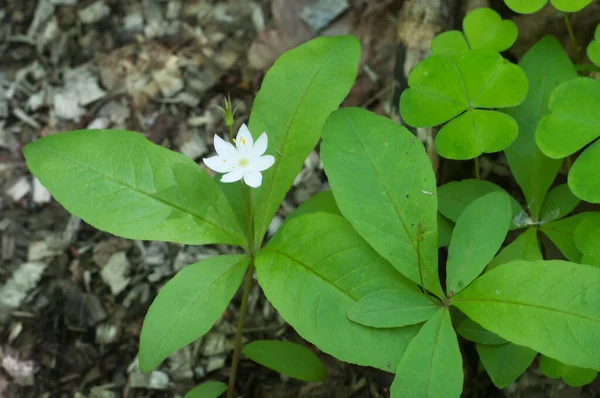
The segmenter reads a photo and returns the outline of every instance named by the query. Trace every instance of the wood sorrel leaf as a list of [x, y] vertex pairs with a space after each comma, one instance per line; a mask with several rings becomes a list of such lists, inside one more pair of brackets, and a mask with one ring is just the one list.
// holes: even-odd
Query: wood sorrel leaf
[[326, 213], [310, 213], [291, 220], [283, 225], [268, 244], [257, 255], [255, 261], [258, 280], [266, 296], [287, 322], [304, 338], [317, 346], [323, 351], [341, 360], [365, 366], [371, 366], [392, 372], [410, 341], [419, 328], [413, 326], [395, 329], [377, 329], [367, 327], [351, 322], [346, 315], [352, 305], [371, 293], [382, 290], [390, 290], [418, 292], [417, 286], [402, 276], [382, 258], [358, 235], [349, 222], [340, 216]]
[[[600, 136], [600, 115], [595, 105], [600, 99], [600, 82], [590, 78], [578, 78], [562, 84], [555, 89], [550, 98], [549, 106], [552, 113], [541, 119], [536, 131], [536, 141], [541, 150], [548, 156], [555, 158], [560, 158], [568, 156], [579, 150]], [[600, 164], [598, 160], [600, 153], [600, 143], [596, 142], [586, 149], [574, 164], [568, 179], [569, 186], [575, 195], [584, 200], [595, 203], [600, 203], [600, 183], [597, 177], [597, 171]]]
[[[323, 125], [328, 115], [337, 108], [350, 90], [357, 75], [360, 47], [358, 39], [352, 35], [339, 37], [320, 37], [287, 52], [278, 59], [268, 72], [255, 99], [249, 123], [249, 130], [256, 135], [267, 132], [269, 141], [269, 152], [276, 157], [275, 165], [263, 173], [263, 181], [261, 187], [252, 190], [254, 206], [254, 234], [255, 246], [259, 247], [269, 224], [309, 153], [317, 145]], [[239, 195], [239, 190], [235, 190], [235, 195]]]
[[312, 351], [305, 347], [298, 344], [286, 341], [268, 340], [260, 340], [251, 342], [243, 347], [242, 353], [253, 361], [290, 377], [305, 381], [324, 381], [327, 377], [327, 371], [321, 361]]
[[512, 213], [512, 218], [511, 229], [516, 229], [523, 226], [514, 222], [521, 219], [525, 213], [518, 202], [502, 188], [489, 181], [472, 179], [468, 179], [459, 181], [450, 182], [438, 188], [439, 212], [451, 221], [456, 222], [464, 209], [476, 199], [493, 192], [503, 192], [510, 198]]
[[500, 248], [508, 232], [511, 218], [511, 211], [509, 195], [503, 192], [492, 192], [477, 199], [467, 206], [457, 220], [449, 247], [447, 266], [446, 292], [451, 297], [466, 287], [480, 274], [494, 257]]
[[448, 308], [443, 308], [427, 321], [416, 336], [410, 343], [398, 366], [395, 378], [390, 390], [391, 398], [432, 398], [436, 397], [453, 398], [460, 398], [463, 382], [463, 372], [462, 359], [456, 335], [453, 329]]
[[449, 159], [465, 160], [474, 158], [484, 153], [498, 152], [509, 146], [516, 138], [518, 134], [518, 126], [515, 120], [508, 115], [501, 112], [475, 109], [467, 111], [442, 127], [437, 136], [435, 144], [437, 152], [442, 156]]
[[501, 389], [505, 388], [516, 380], [519, 376], [523, 374], [531, 364], [537, 354], [537, 352], [529, 348], [510, 343], [498, 345], [493, 345], [477, 344], [476, 348], [483, 365], [495, 386]]
[[512, 20], [502, 20], [501, 16], [495, 11], [489, 8], [479, 8], [470, 12], [463, 20], [463, 29], [471, 48], [489, 50], [497, 52], [501, 52], [510, 48], [516, 40], [518, 33], [517, 25]]
[[489, 270], [500, 265], [516, 260], [520, 260], [535, 261], [543, 259], [537, 235], [537, 228], [533, 227], [529, 227], [507, 246], [503, 248], [500, 252], [489, 264], [487, 268]]
[[577, 159], [570, 170], [568, 178], [568, 184], [573, 193], [578, 197], [592, 203], [600, 203], [600, 182], [598, 182], [598, 171], [600, 168], [600, 139], [588, 147]]
[[519, 133], [517, 138], [505, 151], [507, 161], [516, 180], [524, 193], [532, 220], [538, 220], [545, 195], [555, 179], [561, 164], [560, 160], [552, 159], [543, 154], [536, 145], [535, 134], [536, 127], [543, 116], [549, 114], [548, 104], [550, 95], [557, 86], [566, 81], [571, 80], [577, 77], [577, 73], [570, 59], [557, 39], [551, 36], [545, 36], [525, 54], [519, 64], [526, 73], [530, 88], [524, 101], [517, 106], [503, 111], [512, 116], [518, 123]]
[[536, 142], [543, 153], [552, 158], [563, 158], [576, 152], [595, 139], [600, 135], [600, 114], [597, 110], [595, 105], [600, 99], [600, 82], [590, 78], [582, 77], [565, 82], [558, 86], [552, 93], [549, 100], [549, 107], [552, 113], [543, 117], [537, 127], [536, 133]]
[[559, 219], [564, 217], [570, 213], [577, 207], [581, 200], [573, 194], [567, 184], [561, 184], [549, 191], [540, 212], [540, 219], [542, 223], [545, 223]]
[[568, 260], [574, 262], [580, 262], [582, 257], [581, 253], [577, 248], [575, 244], [574, 237], [575, 230], [581, 221], [589, 216], [591, 213], [588, 212], [584, 213], [580, 213], [573, 216], [558, 220], [545, 224], [541, 225], [540, 231], [544, 233]]
[[327, 190], [316, 194], [298, 207], [295, 211], [286, 218], [286, 221], [305, 214], [319, 212], [323, 212], [341, 215], [341, 213], [338, 207], [331, 190]]
[[391, 291], [377, 291], [366, 296], [349, 308], [348, 313], [348, 318], [354, 322], [367, 326], [378, 328], [390, 328], [411, 325], [426, 321], [440, 309], [441, 303], [437, 299], [419, 292], [389, 290]]
[[590, 43], [587, 48], [587, 54], [591, 61], [598, 66], [600, 66], [600, 23], [596, 28], [594, 38]]
[[596, 369], [600, 369], [600, 288], [600, 268], [557, 260], [532, 262], [516, 261], [497, 267], [478, 278], [468, 287], [454, 297], [453, 304], [477, 323], [512, 343], [530, 348], [574, 366]]
[[550, 0], [553, 6], [560, 11], [565, 12], [576, 12], [581, 10], [591, 3], [594, 0]]
[[187, 392], [184, 398], [217, 398], [221, 396], [227, 389], [227, 385], [221, 382], [215, 381], [207, 381]]
[[[533, 13], [540, 10], [547, 4], [548, 0], [505, 0], [505, 2], [509, 8], [518, 13], [527, 14]], [[577, 12], [589, 5], [594, 0], [550, 0], [553, 6], [560, 11], [565, 12]]]
[[492, 345], [500, 345], [508, 342], [495, 334], [487, 330], [469, 318], [465, 316], [463, 320], [459, 322], [456, 328], [456, 332], [462, 337], [470, 341], [481, 344]]
[[[440, 155], [454, 159], [466, 159], [478, 156], [482, 153], [497, 151], [511, 143], [517, 135], [517, 126], [514, 121], [498, 115], [496, 111], [473, 111], [474, 108], [501, 108], [515, 106], [522, 102], [527, 92], [527, 78], [520, 67], [506, 62], [498, 53], [485, 50], [473, 50], [460, 55], [455, 60], [451, 57], [432, 55], [417, 65], [411, 73], [408, 80], [410, 88], [403, 92], [400, 101], [400, 109], [405, 122], [414, 127], [429, 127], [444, 123], [465, 111], [469, 111], [445, 126], [445, 132], [440, 132], [437, 138], [442, 141], [436, 147]], [[503, 127], [501, 132], [496, 124], [500, 122]], [[468, 124], [467, 120], [475, 124]]]
[[441, 33], [434, 37], [431, 43], [431, 54], [436, 55], [442, 55], [456, 57], [463, 53], [468, 52], [470, 48], [465, 36], [461, 31], [455, 30], [449, 30]]
[[225, 197], [210, 176], [190, 159], [181, 154], [173, 152], [152, 143], [140, 134], [126, 131], [110, 130], [81, 130], [44, 137], [26, 146], [24, 152], [30, 170], [64, 207], [71, 213], [97, 228], [122, 237], [131, 239], [168, 241], [189, 244], [223, 243], [244, 246], [246, 240]]
[[506, 5], [511, 9], [516, 12], [523, 14], [530, 14], [540, 10], [545, 6], [548, 0], [505, 0]]
[[321, 154], [326, 172], [337, 203], [342, 213], [362, 237], [400, 272], [413, 281], [421, 284], [421, 275], [426, 288], [441, 298], [442, 293], [437, 270], [437, 230], [435, 177], [429, 160], [421, 143], [405, 128], [387, 119], [358, 108], [345, 108], [331, 114], [324, 127]]
[[570, 387], [579, 387], [591, 383], [596, 377], [598, 373], [596, 370], [583, 368], [567, 365], [561, 362], [547, 356], [541, 355], [539, 363], [539, 367], [543, 374], [551, 378], [562, 378]]
[[140, 368], [144, 371], [148, 371], [159, 365], [165, 358], [180, 348], [190, 343], [209, 331], [216, 321], [220, 318], [239, 286], [251, 259], [244, 255], [223, 255], [213, 257], [190, 265], [180, 271], [162, 288], [150, 307], [145, 318], [140, 338], [139, 358]]
[[501, 16], [495, 11], [489, 8], [479, 8], [470, 12], [463, 20], [463, 27], [464, 33], [454, 30], [444, 32], [438, 35], [432, 40], [431, 47], [432, 54], [439, 55], [457, 56], [472, 49], [481, 49], [501, 52], [510, 48], [516, 39], [518, 33], [518, 29], [515, 23], [510, 20], [502, 20]]

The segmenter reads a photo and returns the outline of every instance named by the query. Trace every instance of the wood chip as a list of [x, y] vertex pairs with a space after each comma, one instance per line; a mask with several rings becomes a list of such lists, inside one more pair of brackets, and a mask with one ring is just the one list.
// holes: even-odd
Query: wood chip
[[17, 202], [27, 195], [31, 190], [31, 185], [27, 177], [25, 176], [19, 178], [16, 182], [11, 185], [6, 192], [7, 195], [10, 196], [13, 201]]
[[102, 269], [100, 273], [103, 280], [110, 288], [113, 295], [118, 295], [126, 288], [131, 279], [126, 276], [128, 273], [130, 268], [130, 264], [125, 252], [121, 251], [115, 253], [111, 256], [106, 264]]
[[91, 4], [83, 9], [79, 11], [79, 18], [83, 24], [92, 24], [97, 22], [109, 16], [111, 11], [110, 7], [102, 1], [98, 1]]
[[33, 182], [33, 200], [37, 205], [42, 204], [49, 203], [52, 197], [50, 193], [41, 183], [38, 179], [34, 177]]
[[23, 264], [15, 271], [11, 277], [0, 289], [0, 321], [4, 322], [10, 314], [11, 311], [17, 309], [23, 302], [30, 291], [36, 287], [41, 277], [47, 266], [47, 263], [37, 262], [28, 262]]

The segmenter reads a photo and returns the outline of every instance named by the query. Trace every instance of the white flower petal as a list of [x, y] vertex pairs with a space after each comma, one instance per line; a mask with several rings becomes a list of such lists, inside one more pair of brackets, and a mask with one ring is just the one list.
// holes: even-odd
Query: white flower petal
[[267, 148], [268, 144], [268, 139], [266, 133], [263, 132], [254, 144], [251, 150], [250, 156], [254, 157], [258, 157], [262, 156], [265, 152]]
[[249, 186], [254, 188], [258, 188], [261, 185], [262, 181], [262, 174], [258, 171], [249, 171], [251, 172], [244, 173], [244, 182]]
[[262, 171], [266, 170], [272, 166], [274, 164], [275, 160], [273, 156], [269, 155], [265, 155], [265, 156], [260, 157], [257, 159], [253, 159], [251, 165], [251, 169], [253, 170]]
[[231, 171], [233, 166], [236, 164], [220, 156], [212, 156], [214, 157], [204, 158], [203, 159], [204, 164], [211, 169], [219, 173], [225, 173]]
[[222, 179], [221, 177], [221, 182], [228, 183], [238, 181], [244, 177], [244, 173], [242, 169], [237, 169], [235, 170], [223, 175]]
[[237, 161], [239, 157], [238, 153], [236, 149], [232, 144], [225, 141], [216, 134], [214, 137], [214, 146], [217, 154], [233, 162]]
[[253, 139], [251, 134], [248, 128], [244, 123], [240, 128], [236, 137], [236, 146], [238, 151], [241, 156], [246, 156], [251, 150], [253, 146]]

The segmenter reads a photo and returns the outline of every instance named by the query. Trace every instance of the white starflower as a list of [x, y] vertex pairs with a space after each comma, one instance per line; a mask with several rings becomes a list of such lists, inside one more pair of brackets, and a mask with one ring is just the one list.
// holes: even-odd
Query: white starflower
[[262, 176], [261, 172], [267, 169], [273, 165], [275, 160], [273, 156], [264, 154], [267, 148], [268, 140], [266, 133], [262, 133], [260, 137], [254, 142], [251, 134], [246, 125], [242, 124], [235, 139], [236, 147], [225, 141], [215, 134], [214, 140], [214, 144], [217, 155], [209, 158], [203, 158], [204, 163], [211, 169], [219, 173], [224, 173], [221, 181], [226, 183], [238, 181], [243, 178], [244, 182], [251, 187], [256, 188], [260, 186], [262, 182]]

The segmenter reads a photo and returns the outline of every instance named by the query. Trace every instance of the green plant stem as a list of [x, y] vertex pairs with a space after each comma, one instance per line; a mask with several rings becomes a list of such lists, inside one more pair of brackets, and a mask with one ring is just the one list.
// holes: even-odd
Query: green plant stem
[[239, 316], [236, 329], [236, 333], [234, 343], [234, 348], [232, 360], [231, 370], [228, 387], [227, 398], [235, 398], [235, 383], [240, 359], [242, 344], [242, 339], [245, 315], [246, 315], [249, 295], [252, 285], [254, 270], [254, 260], [253, 258], [246, 272], [245, 281], [242, 299]]
[[253, 256], [256, 250], [260, 248], [261, 247], [255, 247], [254, 238], [253, 218], [254, 214], [253, 197], [252, 192], [252, 188], [249, 188], [249, 199], [250, 207], [249, 228], [248, 232], [250, 245], [250, 255]]
[[570, 155], [565, 158], [565, 165], [568, 173], [569, 172], [570, 172], [572, 166], [572, 162], [571, 155]]
[[566, 12], [564, 15], [564, 19], [567, 30], [573, 47], [574, 47], [575, 53], [576, 62], [579, 63], [581, 59], [579, 51], [579, 47], [570, 21], [569, 16]]
[[575, 65], [575, 67], [578, 72], [593, 72], [600, 73], [600, 67], [595, 65], [583, 64], [582, 64]]
[[481, 178], [480, 171], [479, 156], [474, 159], [475, 165], [474, 164], [475, 170], [475, 178], [478, 180], [482, 179]]

